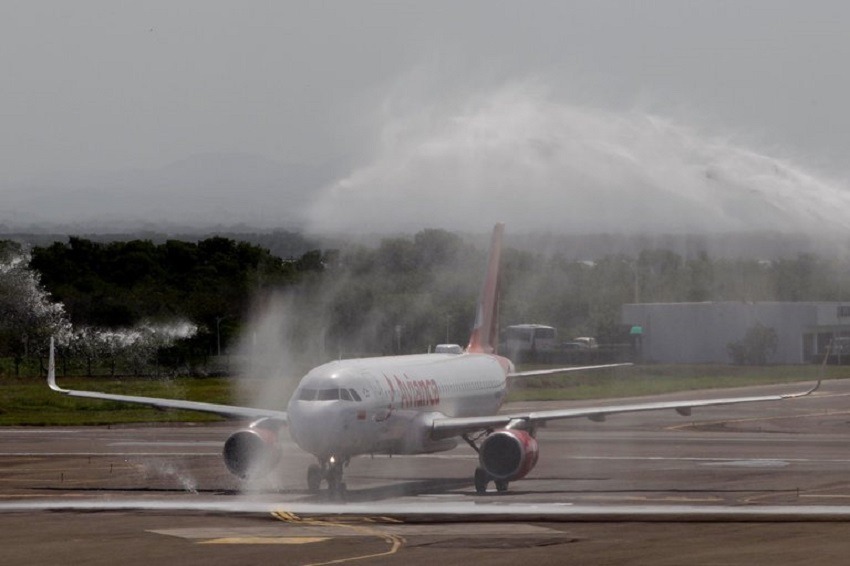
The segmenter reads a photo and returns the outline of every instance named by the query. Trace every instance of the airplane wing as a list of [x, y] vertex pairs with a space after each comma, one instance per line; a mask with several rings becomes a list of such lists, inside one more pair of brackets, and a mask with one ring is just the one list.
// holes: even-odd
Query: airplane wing
[[48, 386], [55, 391], [73, 397], [115, 401], [129, 403], [141, 404], [163, 409], [181, 409], [216, 414], [227, 418], [242, 419], [259, 419], [265, 417], [276, 419], [288, 423], [287, 412], [245, 407], [182, 400], [113, 394], [89, 391], [70, 390], [59, 387], [56, 382], [53, 340], [51, 339], [50, 353], [48, 369]]
[[634, 365], [631, 363], [617, 363], [613, 364], [608, 364], [588, 366], [574, 366], [558, 368], [526, 371], [510, 373], [506, 376], [512, 378], [517, 377], [528, 377], [549, 375], [580, 371], [629, 366]]
[[681, 401], [670, 401], [639, 403], [604, 407], [592, 407], [525, 412], [526, 413], [501, 414], [476, 417], [445, 417], [435, 419], [432, 424], [431, 437], [435, 439], [447, 438], [461, 434], [508, 427], [527, 429], [550, 420], [581, 418], [588, 418], [595, 421], [603, 421], [609, 415], [624, 413], [664, 410], [674, 410], [684, 416], [690, 415], [693, 408], [770, 401], [778, 401], [808, 396], [820, 387], [820, 379], [814, 386], [806, 391], [788, 394]]

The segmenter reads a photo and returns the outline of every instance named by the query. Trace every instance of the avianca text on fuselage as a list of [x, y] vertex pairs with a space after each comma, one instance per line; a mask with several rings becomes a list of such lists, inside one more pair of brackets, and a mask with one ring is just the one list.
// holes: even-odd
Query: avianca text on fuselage
[[382, 374], [389, 387], [391, 404], [395, 405], [396, 399], [396, 394], [398, 389], [400, 400], [400, 405], [402, 409], [436, 406], [440, 405], [440, 394], [437, 382], [433, 379], [410, 379], [406, 374], [402, 374], [403, 380], [394, 374], [391, 377], [386, 374]]

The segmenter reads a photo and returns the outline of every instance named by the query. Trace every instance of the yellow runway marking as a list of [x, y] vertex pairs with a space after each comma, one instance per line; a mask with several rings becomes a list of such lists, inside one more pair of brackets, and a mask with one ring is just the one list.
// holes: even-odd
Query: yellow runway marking
[[[366, 536], [376, 537], [382, 539], [390, 545], [389, 549], [384, 552], [366, 555], [353, 556], [322, 562], [310, 564], [306, 566], [323, 566], [363, 560], [392, 555], [398, 552], [406, 541], [403, 537], [386, 533], [377, 528], [340, 522], [339, 520], [305, 519], [287, 511], [279, 511], [271, 514], [282, 521], [289, 523], [346, 529], [351, 530]], [[394, 519], [384, 517], [366, 518], [359, 519], [366, 523], [386, 523], [390, 522], [397, 523], [401, 522]]]

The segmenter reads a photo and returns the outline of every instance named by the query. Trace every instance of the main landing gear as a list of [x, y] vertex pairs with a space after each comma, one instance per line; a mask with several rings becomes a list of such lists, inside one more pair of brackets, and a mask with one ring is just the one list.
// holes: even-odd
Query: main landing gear
[[307, 472], [307, 480], [308, 488], [311, 493], [317, 493], [321, 490], [321, 485], [323, 481], [327, 482], [328, 492], [331, 497], [343, 497], [346, 491], [346, 484], [342, 481], [343, 477], [343, 468], [349, 464], [350, 460], [348, 457], [340, 457], [332, 456], [328, 458], [320, 458], [318, 464], [309, 465]]
[[[505, 479], [498, 479], [490, 475], [484, 467], [480, 466], [476, 468], [474, 475], [474, 485], [477, 496], [486, 494], [488, 484], [492, 480], [496, 488], [497, 492], [504, 492], [508, 490], [509, 485], [509, 481]], [[482, 439], [486, 439], [488, 435], [487, 431], [474, 436], [467, 434], [463, 434], [462, 437], [480, 456], [481, 452], [480, 443]]]
[[[480, 467], [475, 469], [474, 478], [474, 483], [476, 494], [480, 495], [485, 494], [491, 477], [484, 468]], [[508, 490], [509, 484], [508, 480], [501, 480], [492, 478], [497, 491], [500, 492], [504, 492]]]

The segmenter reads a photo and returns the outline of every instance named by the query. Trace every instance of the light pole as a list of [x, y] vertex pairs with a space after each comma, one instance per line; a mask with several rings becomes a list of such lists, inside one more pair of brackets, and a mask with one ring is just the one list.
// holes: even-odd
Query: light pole
[[636, 304], [640, 303], [640, 290], [639, 277], [638, 260], [636, 257], [632, 265], [634, 276], [634, 303]]
[[220, 329], [220, 322], [228, 317], [226, 316], [216, 317], [216, 325], [217, 347], [217, 354], [220, 359], [221, 353]]

